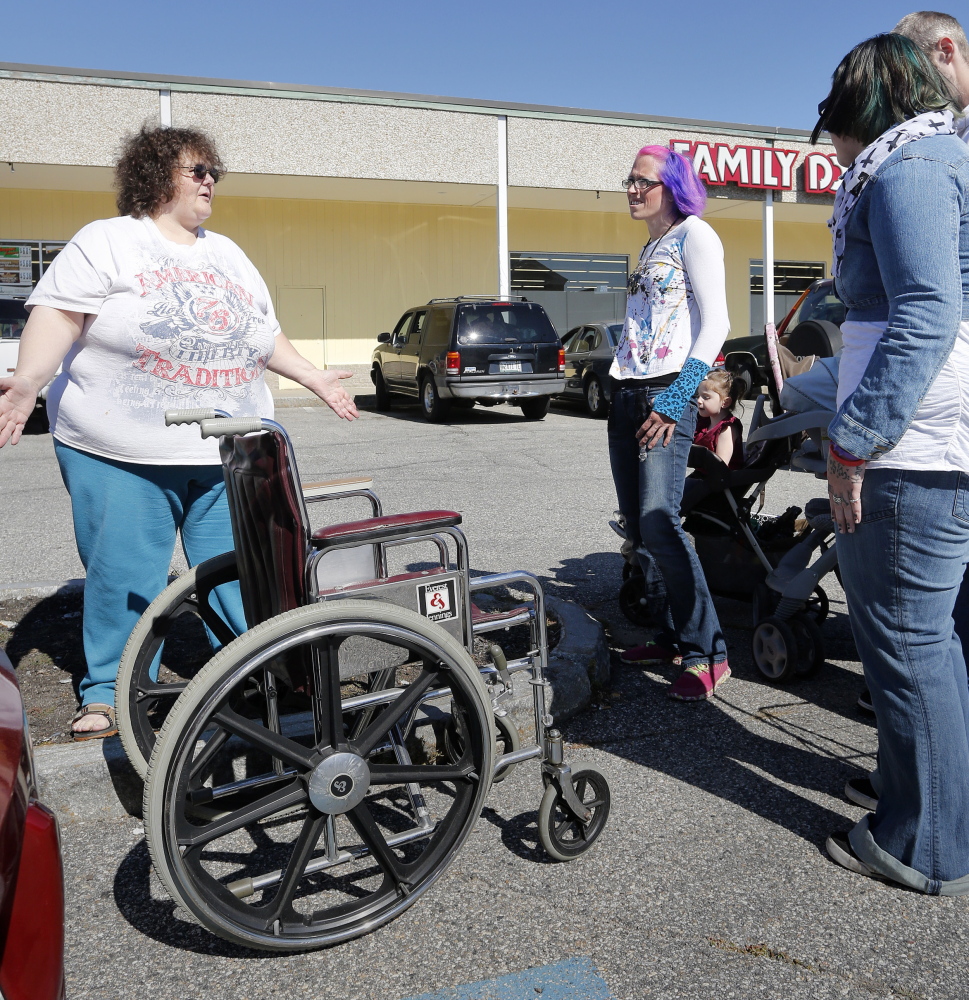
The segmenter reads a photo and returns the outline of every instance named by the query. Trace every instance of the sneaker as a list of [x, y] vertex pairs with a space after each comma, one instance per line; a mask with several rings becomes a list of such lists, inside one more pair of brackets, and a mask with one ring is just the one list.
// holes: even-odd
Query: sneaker
[[855, 873], [860, 874], [878, 881], [886, 882], [890, 880], [870, 867], [861, 859], [857, 855], [851, 846], [847, 832], [837, 832], [828, 837], [825, 847], [827, 853], [832, 860], [844, 868]]
[[872, 812], [876, 810], [878, 803], [878, 797], [869, 778], [865, 777], [855, 777], [847, 780], [845, 787], [845, 795], [848, 800]]
[[658, 643], [653, 643], [645, 645], [640, 645], [627, 650], [620, 654], [621, 663], [633, 665], [679, 665], [682, 661], [682, 656], [676, 648]]
[[702, 663], [696, 664], [687, 668], [672, 686], [668, 693], [671, 698], [686, 701], [698, 701], [710, 698], [718, 686], [729, 677], [731, 672], [727, 660], [713, 665]]
[[857, 705], [859, 709], [869, 714], [875, 715], [874, 710], [869, 689], [866, 687], [859, 696], [857, 700]]

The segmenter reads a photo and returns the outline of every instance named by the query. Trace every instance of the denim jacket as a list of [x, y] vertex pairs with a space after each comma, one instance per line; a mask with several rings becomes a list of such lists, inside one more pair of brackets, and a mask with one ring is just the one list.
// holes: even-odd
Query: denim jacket
[[841, 449], [869, 461], [896, 446], [953, 349], [961, 320], [969, 318], [969, 147], [954, 135], [930, 136], [904, 145], [892, 152], [869, 182], [847, 220], [845, 252], [836, 288], [847, 308], [846, 321], [888, 322], [886, 329], [856, 390], [845, 400], [829, 426], [829, 436]]

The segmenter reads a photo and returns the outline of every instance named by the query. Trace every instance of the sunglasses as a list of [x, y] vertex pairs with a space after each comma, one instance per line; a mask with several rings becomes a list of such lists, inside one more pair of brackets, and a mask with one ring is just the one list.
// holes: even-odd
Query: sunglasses
[[222, 175], [223, 171], [218, 168], [199, 163], [191, 167], [182, 167], [181, 169], [185, 170], [192, 175], [200, 182], [204, 181], [207, 175], [211, 175], [214, 183], [218, 183]]
[[650, 180], [643, 178], [634, 178], [630, 176], [621, 181], [621, 188], [628, 191], [630, 186], [635, 186], [638, 191], [643, 192], [650, 190], [653, 187], [664, 183], [659, 180]]
[[823, 117], [825, 114], [831, 102], [831, 96], [827, 97], [818, 104], [818, 113], [819, 117]]

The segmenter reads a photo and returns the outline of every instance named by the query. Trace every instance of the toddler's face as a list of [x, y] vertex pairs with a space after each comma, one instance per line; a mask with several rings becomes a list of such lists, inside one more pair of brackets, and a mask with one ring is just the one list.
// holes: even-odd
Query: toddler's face
[[710, 382], [704, 381], [699, 385], [697, 407], [699, 416], [714, 418], [724, 407], [726, 403]]

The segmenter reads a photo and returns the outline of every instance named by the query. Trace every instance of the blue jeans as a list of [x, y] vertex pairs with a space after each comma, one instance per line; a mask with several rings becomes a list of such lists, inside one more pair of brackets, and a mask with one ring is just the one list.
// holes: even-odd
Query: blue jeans
[[649, 587], [661, 580], [666, 592], [668, 633], [660, 641], [677, 643], [682, 654], [684, 668], [700, 663], [719, 663], [727, 658], [726, 644], [699, 560], [683, 529], [679, 513], [696, 421], [696, 402], [691, 400], [677, 424], [668, 447], [658, 444], [651, 450], [640, 449], [635, 434], [652, 410], [652, 403], [663, 387], [613, 383], [608, 422], [608, 437], [611, 466], [619, 505]]
[[969, 894], [969, 689], [961, 644], [953, 625], [953, 611], [969, 558], [969, 477], [966, 473], [876, 469], [867, 471], [862, 488], [863, 520], [854, 533], [837, 536], [838, 556], [853, 631], [876, 713], [879, 742], [879, 800], [876, 812], [865, 817], [849, 834], [853, 849], [871, 868], [925, 894]]
[[[68, 446], [54, 439], [55, 453], [71, 499], [76, 545], [86, 572], [83, 620], [83, 640], [87, 671], [79, 686], [82, 704], [99, 703], [113, 705], [119, 661], [130, 633], [149, 604], [166, 586], [177, 530], [181, 531], [183, 547], [190, 566], [234, 548], [221, 466], [155, 466], [112, 461]], [[238, 583], [230, 583], [215, 589], [213, 606], [239, 634], [246, 629]]]

